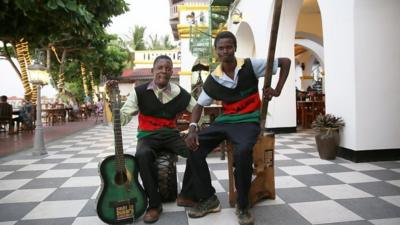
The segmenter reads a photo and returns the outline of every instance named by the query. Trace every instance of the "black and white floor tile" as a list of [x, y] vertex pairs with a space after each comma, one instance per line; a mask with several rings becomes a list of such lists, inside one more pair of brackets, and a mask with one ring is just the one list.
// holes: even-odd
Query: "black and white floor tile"
[[[319, 159], [312, 131], [305, 131], [296, 133], [276, 135], [275, 162], [276, 199], [263, 201], [252, 209], [257, 224], [280, 225], [307, 225], [314, 224], [349, 225], [400, 225], [400, 161], [394, 161], [363, 163], [355, 163], [339, 158], [330, 161]], [[0, 159], [0, 225], [71, 225], [92, 225], [104, 224], [98, 218], [95, 211], [95, 201], [101, 181], [98, 175], [98, 162], [114, 152], [112, 127], [98, 125], [92, 129], [70, 136], [47, 145], [48, 154], [43, 156], [32, 156], [30, 150]], [[189, 219], [184, 208], [177, 207], [175, 203], [164, 204], [164, 213], [156, 224], [167, 225], [210, 225], [214, 224], [223, 225], [238, 224], [233, 210], [228, 204], [228, 176], [226, 160], [222, 160], [216, 155], [212, 155], [208, 160], [215, 189], [223, 207], [223, 211], [198, 219]], [[132, 123], [123, 128], [123, 138], [125, 153], [134, 154], [136, 145], [136, 123]], [[179, 182], [182, 180], [185, 164], [184, 160], [180, 159], [177, 166]], [[140, 218], [135, 224], [144, 224]]]

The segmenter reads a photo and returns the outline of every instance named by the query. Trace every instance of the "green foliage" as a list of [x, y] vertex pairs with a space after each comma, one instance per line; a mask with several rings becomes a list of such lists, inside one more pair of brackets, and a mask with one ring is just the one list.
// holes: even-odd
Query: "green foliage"
[[341, 117], [337, 117], [332, 114], [328, 114], [324, 115], [323, 114], [319, 114], [316, 119], [317, 120], [313, 121], [312, 126], [314, 129], [318, 130], [330, 128], [339, 129], [346, 125]]
[[101, 69], [102, 69], [104, 74], [109, 78], [114, 77], [114, 78], [120, 76], [120, 75], [125, 67], [128, 60], [130, 54], [128, 50], [127, 50], [121, 46], [119, 42], [115, 40], [108, 45], [106, 49], [103, 53], [101, 58], [100, 59], [100, 65], [102, 65]]
[[153, 50], [167, 50], [174, 49], [176, 46], [172, 44], [172, 43], [170, 40], [168, 35], [158, 37], [157, 33], [154, 37], [151, 34], [150, 37], [149, 35], [150, 41], [148, 44], [148, 49]]
[[64, 66], [65, 80], [67, 84], [65, 88], [77, 95], [78, 100], [83, 98], [83, 88], [80, 67], [81, 62], [85, 64], [88, 74], [92, 67], [94, 73], [95, 83], [99, 83], [101, 72], [115, 76], [119, 75], [124, 67], [129, 56], [129, 53], [118, 45], [113, 44], [109, 47], [109, 43], [117, 38], [116, 37], [105, 34], [105, 27], [111, 23], [111, 18], [127, 11], [128, 7], [124, 0], [39, 0], [0, 0], [0, 40], [6, 43], [14, 44], [22, 38], [28, 41], [31, 52], [36, 48], [46, 49], [50, 46], [54, 46], [60, 59], [63, 51], [68, 52], [65, 64], [60, 65], [52, 52], [51, 57], [51, 75], [56, 83], [60, 72]]
[[50, 37], [60, 36], [60, 39], [79, 37], [90, 38], [104, 31], [104, 27], [108, 25], [111, 21], [111, 17], [119, 15], [129, 10], [124, 0], [98, 0], [94, 1], [88, 0], [44, 0], [40, 1], [32, 0], [16, 0], [10, 1], [2, 0], [3, 4], [0, 4], [0, 40], [12, 41], [16, 41], [22, 38], [43, 47], [48, 45]]
[[84, 101], [84, 95], [83, 86], [82, 82], [67, 82], [66, 85], [66, 89], [70, 91], [73, 95], [79, 104], [83, 103]]
[[133, 50], [146, 50], [146, 48], [144, 38], [144, 33], [146, 29], [146, 27], [142, 26], [135, 25], [135, 26], [134, 30], [130, 30], [130, 34], [131, 35], [127, 36], [128, 40], [126, 43], [127, 46]]
[[166, 35], [165, 36], [161, 36], [161, 39], [163, 44], [163, 48], [168, 50], [175, 49], [177, 46], [173, 44], [172, 43], [170, 39], [170, 36]]

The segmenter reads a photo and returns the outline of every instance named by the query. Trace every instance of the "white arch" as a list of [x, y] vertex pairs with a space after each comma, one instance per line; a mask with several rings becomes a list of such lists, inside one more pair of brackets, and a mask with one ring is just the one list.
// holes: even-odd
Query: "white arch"
[[324, 51], [323, 46], [322, 46], [316, 42], [313, 41], [308, 39], [295, 39], [295, 43], [304, 47], [312, 52], [313, 52], [314, 56], [318, 59], [321, 64], [322, 67], [324, 67]]
[[323, 39], [320, 37], [312, 33], [300, 31], [297, 31], [296, 33], [296, 37], [300, 37], [304, 39], [308, 39], [313, 41], [321, 45], [322, 47], [323, 45]]
[[241, 57], [239, 58], [251, 57], [255, 56], [255, 42], [253, 33], [251, 28], [247, 22], [241, 22], [236, 32], [236, 36], [238, 45], [236, 51], [236, 56]]

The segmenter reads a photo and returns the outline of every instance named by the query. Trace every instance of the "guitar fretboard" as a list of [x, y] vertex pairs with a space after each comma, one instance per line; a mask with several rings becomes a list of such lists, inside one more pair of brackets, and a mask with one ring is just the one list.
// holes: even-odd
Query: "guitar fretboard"
[[125, 163], [123, 154], [123, 146], [122, 135], [120, 117], [120, 99], [118, 87], [114, 87], [112, 93], [112, 102], [113, 116], [114, 136], [115, 148], [116, 166], [116, 170], [119, 172], [123, 172], [125, 167]]

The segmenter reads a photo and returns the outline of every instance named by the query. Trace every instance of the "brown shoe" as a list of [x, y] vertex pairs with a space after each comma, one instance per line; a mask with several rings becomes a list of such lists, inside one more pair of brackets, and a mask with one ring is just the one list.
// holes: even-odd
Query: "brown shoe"
[[162, 211], [162, 206], [160, 206], [156, 208], [149, 208], [147, 209], [145, 214], [143, 218], [144, 222], [147, 223], [155, 223], [159, 218]]
[[195, 201], [189, 198], [187, 198], [181, 195], [178, 195], [177, 199], [176, 200], [177, 205], [181, 207], [193, 207], [196, 203]]

